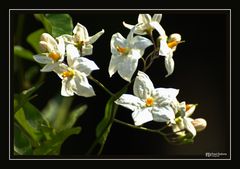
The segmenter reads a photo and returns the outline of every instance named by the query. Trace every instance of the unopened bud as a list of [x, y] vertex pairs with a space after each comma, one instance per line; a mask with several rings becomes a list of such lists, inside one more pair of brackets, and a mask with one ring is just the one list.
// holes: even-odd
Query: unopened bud
[[43, 51], [43, 53], [48, 51], [48, 46], [46, 42], [42, 41], [40, 41], [39, 44], [39, 48], [42, 53]]
[[207, 124], [206, 120], [201, 118], [198, 118], [194, 120], [193, 119], [192, 123], [195, 128], [197, 132], [199, 132], [205, 129], [207, 125]]

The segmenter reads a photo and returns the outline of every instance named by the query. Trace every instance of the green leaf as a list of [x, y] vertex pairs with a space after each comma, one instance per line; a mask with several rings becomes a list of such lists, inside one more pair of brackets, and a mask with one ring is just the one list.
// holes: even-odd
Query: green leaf
[[36, 97], [31, 95], [43, 84], [41, 83], [38, 84], [29, 89], [25, 90], [21, 93], [19, 94], [15, 94], [14, 97], [14, 113], [15, 113], [28, 101], [34, 97]]
[[70, 15], [68, 14], [35, 14], [34, 16], [40, 21], [41, 21], [48, 33], [52, 35], [53, 37], [57, 37], [62, 35], [65, 34], [72, 34], [73, 26], [72, 19]]
[[34, 150], [34, 155], [59, 155], [61, 150], [61, 147], [65, 140], [70, 136], [74, 134], [79, 134], [81, 130], [80, 126], [75, 128], [72, 128], [64, 130], [56, 134], [52, 139], [47, 141], [40, 146]]
[[18, 56], [18, 57], [32, 61], [33, 61], [33, 53], [30, 51], [26, 49], [21, 46], [19, 46], [15, 45], [14, 48], [14, 56]]
[[53, 37], [56, 37], [60, 36], [64, 34], [72, 34], [73, 26], [72, 19], [70, 15], [68, 14], [46, 14], [45, 16], [46, 18], [49, 22], [51, 26], [51, 31], [52, 31], [51, 33]]
[[111, 128], [111, 126], [113, 122], [118, 106], [113, 102], [124, 93], [127, 91], [128, 85], [127, 85], [123, 88], [108, 100], [107, 104], [106, 104], [104, 117], [97, 126], [96, 131], [96, 137], [99, 138], [99, 142], [100, 144], [104, 144], [107, 138]]
[[21, 130], [17, 124], [14, 124], [14, 149], [15, 155], [31, 155], [32, 153], [32, 148], [31, 143], [29, 139], [23, 131], [21, 131]]
[[80, 116], [83, 115], [83, 114], [86, 110], [87, 109], [87, 105], [83, 105], [81, 106], [80, 106], [72, 111], [69, 116], [68, 116], [66, 121], [65, 122], [63, 126], [63, 129], [67, 129], [72, 127]]
[[51, 126], [58, 131], [62, 130], [64, 128], [65, 122], [68, 117], [69, 113], [69, 109], [73, 100], [73, 97], [64, 97], [58, 96], [50, 100], [46, 107], [44, 108], [43, 112], [43, 116], [50, 122]]
[[31, 139], [33, 147], [34, 146], [36, 146], [40, 145], [40, 141], [44, 138], [44, 136], [41, 130], [41, 126], [48, 126], [48, 124], [43, 118], [39, 110], [30, 103], [28, 102], [27, 102], [15, 113], [15, 117], [14, 115], [16, 121], [25, 132]]
[[42, 33], [46, 32], [45, 29], [38, 29], [38, 30], [34, 32], [29, 35], [28, 34], [27, 41], [33, 48], [36, 52], [37, 53], [41, 53], [39, 46], [40, 36], [41, 38]]

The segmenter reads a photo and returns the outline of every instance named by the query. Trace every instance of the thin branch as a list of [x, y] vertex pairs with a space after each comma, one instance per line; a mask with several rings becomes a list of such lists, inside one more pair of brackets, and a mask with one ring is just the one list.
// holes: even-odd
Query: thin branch
[[115, 96], [114, 93], [113, 93], [108, 89], [100, 82], [92, 76], [91, 75], [87, 77], [89, 78], [89, 79], [93, 81], [99, 86], [103, 89], [111, 96]]

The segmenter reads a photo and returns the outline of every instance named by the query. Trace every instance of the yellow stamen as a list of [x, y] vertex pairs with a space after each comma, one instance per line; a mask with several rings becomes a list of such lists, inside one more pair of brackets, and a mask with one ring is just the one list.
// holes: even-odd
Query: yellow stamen
[[68, 77], [72, 77], [74, 75], [74, 71], [72, 70], [68, 70], [70, 71], [66, 71], [61, 74], [63, 78]]
[[186, 42], [184, 41], [179, 41], [173, 40], [175, 41], [171, 41], [167, 43], [168, 47], [171, 48], [175, 47], [176, 46], [181, 43]]
[[128, 49], [127, 48], [119, 47], [121, 46], [116, 46], [116, 48], [118, 52], [123, 54], [127, 53]]
[[148, 97], [145, 102], [147, 107], [149, 107], [153, 105], [154, 101], [155, 100], [151, 97]]
[[194, 105], [191, 104], [186, 104], [186, 111], [187, 111]]
[[60, 58], [60, 54], [59, 54], [55, 52], [51, 52], [51, 54], [50, 52], [48, 56], [54, 60], [54, 61], [58, 61]]

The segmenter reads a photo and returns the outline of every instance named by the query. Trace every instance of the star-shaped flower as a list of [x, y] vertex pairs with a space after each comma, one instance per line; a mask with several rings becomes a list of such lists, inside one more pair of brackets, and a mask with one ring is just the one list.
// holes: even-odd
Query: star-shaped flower
[[[154, 14], [152, 18], [149, 14], [139, 14], [138, 19], [138, 25], [135, 31], [136, 34], [143, 35], [149, 34], [151, 35], [153, 30], [156, 29], [159, 33], [161, 35], [165, 35], [165, 31], [164, 30], [160, 24], [161, 18], [162, 18], [162, 14]], [[136, 25], [134, 25], [128, 24], [124, 22], [123, 23], [123, 24], [126, 28], [131, 29]]]
[[144, 37], [140, 36], [133, 36], [135, 30], [135, 26], [134, 28], [132, 28], [126, 39], [119, 33], [116, 33], [112, 36], [111, 41], [111, 52], [112, 54], [109, 66], [109, 69], [108, 69], [110, 77], [117, 71], [118, 71], [119, 75], [125, 80], [130, 82], [133, 75], [136, 70], [138, 65], [138, 61], [142, 56], [143, 55], [145, 50], [148, 46], [152, 45], [152, 42], [148, 39]]
[[87, 76], [94, 70], [98, 70], [99, 69], [97, 65], [92, 61], [86, 58], [82, 57], [80, 57], [79, 53], [76, 47], [71, 44], [70, 44], [66, 46], [67, 60], [68, 65], [67, 65], [63, 63], [58, 66], [54, 70], [62, 80], [62, 82], [61, 95], [66, 96], [72, 96], [75, 94], [74, 93], [80, 96], [89, 97], [96, 95], [92, 87], [88, 82]]
[[77, 23], [77, 24], [73, 30], [73, 35], [62, 35], [63, 38], [66, 43], [75, 45], [78, 49], [81, 56], [90, 55], [92, 54], [93, 50], [93, 45], [92, 45], [104, 32], [103, 28], [100, 32], [99, 32], [92, 36], [89, 36], [88, 31], [86, 28], [86, 27], [79, 23]]
[[168, 88], [157, 88], [155, 89], [152, 82], [147, 75], [143, 72], [139, 71], [137, 76], [134, 82], [134, 87], [133, 89], [134, 95], [128, 94], [124, 94], [118, 99], [114, 102], [117, 104], [127, 108], [133, 111], [132, 116], [133, 119], [136, 126], [138, 126], [150, 121], [164, 122], [168, 122], [175, 123], [174, 118], [175, 120], [175, 113], [173, 105], [176, 101], [176, 97], [179, 91], [178, 89]]

